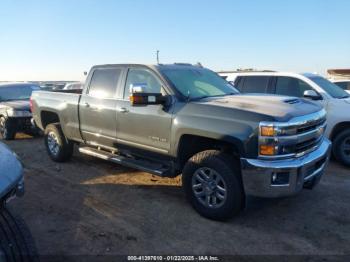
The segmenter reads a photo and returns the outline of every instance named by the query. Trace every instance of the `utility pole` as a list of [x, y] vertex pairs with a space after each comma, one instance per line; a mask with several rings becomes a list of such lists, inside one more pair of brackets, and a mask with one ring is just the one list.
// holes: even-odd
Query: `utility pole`
[[159, 64], [159, 52], [161, 51], [157, 50], [156, 52], [157, 64]]

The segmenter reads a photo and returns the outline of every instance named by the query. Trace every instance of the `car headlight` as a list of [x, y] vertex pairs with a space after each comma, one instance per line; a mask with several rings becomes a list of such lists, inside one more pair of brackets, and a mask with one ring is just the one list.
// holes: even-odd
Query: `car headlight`
[[7, 111], [7, 115], [10, 117], [30, 117], [32, 116], [31, 112], [23, 110], [8, 109]]
[[277, 142], [274, 138], [282, 134], [283, 132], [280, 127], [278, 127], [272, 123], [261, 123], [259, 127], [259, 155], [264, 156], [273, 156], [278, 154], [279, 148]]

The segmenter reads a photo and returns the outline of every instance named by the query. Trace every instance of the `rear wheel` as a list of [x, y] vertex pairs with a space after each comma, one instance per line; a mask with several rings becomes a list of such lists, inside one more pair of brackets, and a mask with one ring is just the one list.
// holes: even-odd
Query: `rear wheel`
[[333, 154], [337, 161], [347, 166], [350, 166], [350, 130], [345, 130], [337, 135], [333, 142]]
[[72, 157], [74, 144], [65, 137], [59, 124], [55, 123], [57, 124], [50, 124], [46, 127], [45, 132], [45, 145], [48, 153], [51, 159], [56, 162], [63, 162], [68, 161]]
[[192, 157], [186, 164], [183, 171], [183, 186], [187, 197], [189, 201], [199, 214], [210, 219], [223, 220], [230, 218], [238, 214], [244, 206], [244, 200], [245, 198], [241, 181], [239, 168], [232, 163], [236, 162], [230, 156], [215, 150], [207, 150], [199, 153]]
[[8, 119], [2, 116], [1, 118], [0, 116], [0, 133], [3, 139], [8, 140], [13, 140], [15, 137], [16, 132], [15, 132], [14, 128], [10, 125]]

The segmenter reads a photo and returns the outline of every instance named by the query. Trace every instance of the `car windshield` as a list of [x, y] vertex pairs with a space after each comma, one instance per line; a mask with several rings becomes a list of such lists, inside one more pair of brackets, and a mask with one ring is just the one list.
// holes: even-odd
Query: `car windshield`
[[177, 68], [165, 69], [161, 70], [162, 74], [171, 82], [180, 93], [189, 99], [199, 99], [208, 97], [223, 96], [237, 94], [239, 93], [232, 85], [223, 79], [215, 73], [207, 69], [203, 68], [190, 68]]
[[348, 98], [349, 96], [349, 94], [341, 88], [335, 84], [322, 77], [316, 76], [312, 77], [309, 77], [309, 79], [318, 85], [324, 90], [331, 96], [334, 98], [342, 99], [343, 98]]
[[30, 97], [32, 93], [32, 91], [40, 89], [38, 86], [32, 85], [3, 85], [5, 86], [0, 86], [0, 101], [22, 100], [29, 100]]

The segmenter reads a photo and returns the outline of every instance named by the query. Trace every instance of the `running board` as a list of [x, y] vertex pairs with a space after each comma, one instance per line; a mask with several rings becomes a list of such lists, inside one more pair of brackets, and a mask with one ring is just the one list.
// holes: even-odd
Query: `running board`
[[112, 162], [125, 166], [136, 169], [153, 174], [158, 176], [165, 177], [173, 177], [172, 173], [170, 168], [165, 167], [160, 164], [153, 163], [145, 160], [140, 160], [118, 155], [104, 151], [89, 147], [80, 147], [79, 150], [80, 153], [95, 157]]

